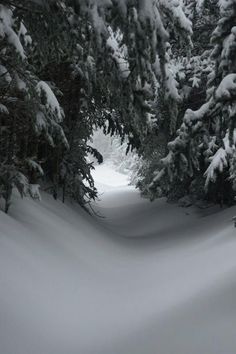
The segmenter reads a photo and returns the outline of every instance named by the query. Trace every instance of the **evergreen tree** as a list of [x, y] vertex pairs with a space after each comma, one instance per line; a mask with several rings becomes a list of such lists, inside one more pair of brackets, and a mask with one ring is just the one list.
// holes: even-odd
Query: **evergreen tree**
[[169, 152], [168, 156], [162, 160], [164, 170], [168, 172], [172, 182], [179, 181], [188, 185], [187, 191], [191, 193], [191, 188], [196, 190], [196, 184], [202, 187], [200, 192], [202, 196], [204, 186], [206, 196], [211, 199], [220, 203], [232, 201], [234, 194], [231, 187], [234, 186], [235, 174], [234, 162], [235, 160], [235, 91], [235, 35], [234, 30], [236, 11], [236, 6], [235, 1], [219, 1], [220, 18], [211, 38], [212, 47], [211, 54], [211, 59], [214, 65], [208, 77], [205, 103], [198, 110], [187, 109], [176, 138], [168, 144]]
[[[44, 181], [51, 184], [54, 197], [63, 189], [63, 200], [66, 192], [83, 205], [87, 199], [96, 195], [90, 172], [92, 166], [86, 162], [86, 155], [90, 150], [98, 156], [97, 152], [92, 150], [88, 142], [94, 125], [103, 126], [107, 134], [117, 132], [123, 137], [127, 135], [130, 146], [139, 148], [141, 155], [143, 144], [152, 128], [152, 122], [156, 115], [155, 108], [158, 87], [162, 88], [164, 99], [176, 100], [175, 82], [168, 63], [169, 57], [166, 52], [171, 31], [175, 30], [180, 37], [190, 43], [191, 25], [178, 1], [115, 1], [53, 0], [49, 2], [42, 0], [26, 0], [23, 5], [15, 0], [1, 2], [0, 16], [1, 20], [1, 76], [2, 98], [1, 105], [1, 149], [2, 153], [1, 170], [1, 194], [5, 199], [8, 210], [12, 188], [16, 186], [22, 195], [29, 193], [33, 196], [39, 197], [36, 186], [44, 173]], [[9, 113], [11, 120], [3, 118]]]
[[43, 174], [38, 153], [38, 142], [41, 140], [47, 141], [51, 146], [59, 143], [67, 147], [67, 141], [60, 125], [63, 119], [63, 112], [53, 92], [47, 83], [38, 79], [27, 60], [27, 52], [32, 43], [32, 39], [27, 32], [24, 22], [19, 17], [15, 15], [16, 8], [1, 4], [0, 8], [1, 56], [0, 62], [1, 78], [0, 93], [1, 91], [0, 138], [0, 149], [1, 153], [0, 162], [0, 192], [5, 201], [5, 211], [7, 212], [9, 208], [11, 200], [12, 189], [16, 187], [22, 196], [29, 194], [33, 197], [39, 198], [37, 182], [37, 177]]

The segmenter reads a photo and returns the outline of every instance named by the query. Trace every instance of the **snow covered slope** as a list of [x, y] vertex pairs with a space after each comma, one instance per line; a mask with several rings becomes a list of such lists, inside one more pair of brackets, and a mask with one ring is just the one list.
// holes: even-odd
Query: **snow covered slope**
[[16, 199], [9, 215], [0, 214], [0, 354], [236, 354], [236, 231], [230, 219], [236, 212], [235, 208], [223, 210], [216, 208], [204, 212], [197, 210], [179, 208], [162, 200], [152, 203], [140, 198], [137, 191], [125, 185], [125, 177], [113, 174], [107, 167], [104, 180], [102, 170], [94, 172], [104, 193], [95, 208], [107, 218], [92, 218], [75, 205], [63, 205], [44, 193], [42, 202]]

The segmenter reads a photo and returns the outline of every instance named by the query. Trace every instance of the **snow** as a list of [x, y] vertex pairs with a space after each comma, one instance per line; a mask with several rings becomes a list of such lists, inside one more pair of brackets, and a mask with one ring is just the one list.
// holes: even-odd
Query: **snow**
[[42, 113], [44, 112], [38, 111], [36, 115], [36, 122], [35, 126], [37, 133], [42, 133], [40, 132], [44, 129], [46, 129], [46, 121], [45, 121], [46, 119], [44, 114]]
[[[220, 147], [215, 153], [214, 155], [209, 157], [210, 164], [207, 169], [204, 175], [206, 178], [206, 188], [211, 180], [213, 182], [215, 181], [217, 176], [217, 172], [223, 172], [224, 168], [226, 168], [228, 165], [229, 158], [231, 158], [235, 150], [236, 136], [236, 130], [235, 128], [233, 133], [232, 140], [232, 147], [231, 145], [229, 137], [229, 132], [227, 132], [223, 140], [224, 144], [224, 147]], [[216, 137], [215, 137], [209, 146], [208, 151], [207, 149], [206, 154], [212, 153], [211, 148], [216, 148], [217, 146], [216, 144], [215, 146]]]
[[219, 2], [219, 6], [222, 14], [226, 14], [224, 13], [231, 10], [232, 12], [233, 8], [232, 10], [232, 5], [236, 4], [235, 3], [235, 0], [218, 0]]
[[26, 28], [24, 24], [21, 22], [19, 31], [18, 32], [19, 39], [22, 36], [24, 39], [25, 44], [27, 45], [31, 45], [32, 43], [32, 39], [28, 33]]
[[215, 181], [216, 179], [216, 171], [223, 172], [224, 168], [228, 166], [227, 156], [227, 152], [224, 148], [220, 147], [216, 152], [213, 157], [210, 158], [211, 162], [206, 171], [204, 175], [206, 176], [206, 186], [208, 185], [210, 181]]
[[43, 81], [39, 81], [36, 86], [36, 91], [41, 98], [42, 93], [43, 94], [45, 95], [46, 103], [46, 107], [51, 114], [56, 115], [57, 120], [58, 122], [62, 122], [64, 115], [64, 114], [62, 110], [56, 97], [51, 89], [47, 83]]
[[220, 84], [216, 91], [216, 98], [219, 100], [230, 99], [233, 93], [234, 95], [236, 91], [236, 74], [232, 73], [227, 75], [226, 75]]
[[103, 193], [100, 201], [93, 207], [106, 218], [95, 218], [88, 215], [77, 206], [71, 204], [65, 205], [42, 192], [42, 202], [18, 198], [16, 195], [9, 215], [0, 212], [0, 341], [1, 353], [12, 354], [157, 354], [234, 354], [236, 345], [235, 331], [236, 317], [235, 299], [236, 295], [236, 246], [235, 229], [231, 220], [236, 208], [222, 210], [216, 207], [204, 211], [191, 208], [180, 208], [161, 199], [153, 203], [141, 198], [136, 190], [127, 185], [126, 177], [114, 172], [107, 166], [101, 166], [95, 172], [98, 187]]
[[126, 54], [127, 50], [126, 46], [120, 46], [120, 42], [122, 41], [122, 36], [117, 34], [116, 35], [111, 31], [113, 30], [109, 29], [109, 36], [107, 40], [107, 46], [111, 49], [113, 58], [119, 68], [122, 79], [127, 79], [130, 73], [129, 64], [127, 60], [126, 59]]
[[6, 106], [0, 103], [0, 113], [7, 114], [8, 116], [9, 112]]
[[166, 87], [166, 95], [167, 99], [168, 97], [172, 98], [178, 102], [180, 101], [180, 96], [178, 90], [178, 82], [177, 82], [171, 69], [168, 64], [165, 65], [166, 69], [165, 68], [167, 75], [165, 83]]
[[129, 182], [129, 178], [128, 176], [115, 171], [108, 163], [101, 165], [95, 167], [97, 168], [93, 171], [92, 175], [96, 182], [96, 186], [98, 190], [102, 193], [112, 189], [113, 190], [121, 188], [127, 186]]
[[23, 91], [23, 92], [27, 91], [27, 86], [25, 82], [21, 79], [17, 73], [15, 73], [14, 78], [16, 83], [16, 87], [17, 87], [19, 91]]
[[38, 163], [33, 160], [29, 158], [25, 160], [27, 161], [26, 162], [28, 166], [31, 170], [36, 171], [42, 176], [44, 175], [43, 169], [42, 168]]
[[25, 54], [24, 49], [17, 34], [16, 33], [13, 29], [14, 25], [13, 15], [12, 10], [1, 4], [0, 5], [0, 35], [2, 38], [6, 38], [7, 42], [12, 45], [21, 58], [24, 59], [26, 58]]
[[208, 111], [212, 103], [212, 100], [209, 100], [209, 101], [203, 104], [198, 110], [194, 111], [190, 109], [187, 109], [185, 113], [184, 119], [184, 123], [187, 125], [190, 125], [195, 122], [202, 119]]
[[185, 15], [181, 1], [177, 0], [159, 0], [160, 4], [167, 10], [171, 13], [173, 13], [175, 21], [179, 23], [178, 24], [182, 29], [186, 31], [186, 33], [192, 34], [192, 24], [191, 22]]
[[4, 79], [6, 84], [7, 84], [11, 83], [12, 79], [6, 67], [0, 64], [0, 75], [1, 79]]
[[205, 0], [197, 0], [197, 11], [201, 11], [204, 5]]

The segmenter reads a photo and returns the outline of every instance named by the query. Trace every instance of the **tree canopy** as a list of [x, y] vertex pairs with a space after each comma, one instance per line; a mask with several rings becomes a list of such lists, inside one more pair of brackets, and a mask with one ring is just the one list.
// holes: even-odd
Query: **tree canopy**
[[117, 134], [127, 139], [129, 149], [135, 149], [140, 157], [136, 167], [137, 183], [141, 190], [152, 199], [163, 195], [177, 199], [189, 193], [196, 198], [207, 198], [222, 202], [234, 198], [235, 176], [235, 84], [235, 27], [236, 1], [210, 0], [50, 0], [27, 0], [23, 2], [3, 0], [0, 4], [0, 195], [5, 201], [5, 212], [10, 207], [12, 191], [15, 186], [22, 196], [29, 194], [32, 198], [40, 198], [39, 187], [49, 190], [55, 198], [71, 198], [84, 207], [97, 195], [91, 172], [93, 165], [86, 157], [92, 153], [101, 163], [102, 155], [91, 146], [91, 137], [96, 126], [102, 128], [106, 134]]

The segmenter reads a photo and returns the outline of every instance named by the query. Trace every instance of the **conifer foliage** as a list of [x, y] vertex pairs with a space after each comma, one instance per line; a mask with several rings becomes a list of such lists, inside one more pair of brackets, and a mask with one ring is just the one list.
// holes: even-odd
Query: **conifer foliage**
[[0, 4], [0, 196], [5, 202], [5, 212], [9, 209], [13, 187], [17, 189], [22, 196], [29, 195], [34, 198], [40, 198], [39, 185], [53, 194], [54, 198], [73, 199], [85, 207], [97, 194], [91, 172], [93, 165], [86, 157], [92, 153], [101, 163], [102, 155], [89, 144], [94, 130], [99, 127], [107, 134], [117, 134], [128, 142], [128, 149], [135, 148], [140, 158], [136, 163], [135, 180], [142, 191], [152, 199], [161, 195], [177, 198], [190, 194], [198, 198], [208, 198], [221, 203], [234, 197], [232, 190], [236, 187], [235, 123], [236, 71], [235, 65], [236, 32], [235, 28], [236, 4], [235, 0], [118, 0], [28, 0], [24, 1], [2, 0]]
[[[218, 2], [219, 18], [216, 27], [211, 35], [211, 43], [210, 58], [212, 65], [206, 70], [208, 71], [205, 95], [205, 101], [197, 110], [193, 110], [189, 107], [185, 112], [182, 123], [177, 131], [177, 135], [175, 139], [168, 144], [169, 152], [167, 157], [163, 159], [163, 167], [167, 170], [171, 180], [177, 179], [184, 181], [191, 187], [201, 180], [202, 187], [205, 191], [205, 195], [209, 198], [222, 204], [224, 201], [231, 202], [234, 196], [232, 189], [235, 183], [235, 111], [235, 76], [236, 64], [235, 60], [236, 54], [235, 27], [236, 5], [234, 0]], [[202, 59], [204, 58], [205, 53], [203, 52]]]
[[43, 0], [9, 1], [5, 0], [0, 2], [0, 44], [1, 48], [0, 71], [1, 108], [0, 119], [0, 195], [5, 201], [5, 208], [7, 212], [11, 201], [12, 189], [16, 187], [22, 196], [29, 194], [35, 198], [39, 198], [39, 184], [51, 190], [55, 198], [63, 194], [63, 201], [68, 195], [83, 205], [96, 196], [96, 190], [90, 173], [92, 166], [86, 161], [86, 154], [92, 150], [88, 143], [94, 126], [104, 126], [107, 121], [109, 125], [108, 131], [128, 137], [132, 146], [140, 147], [145, 136], [150, 128], [150, 122], [155, 115], [154, 104], [157, 94], [157, 88], [160, 84], [168, 92], [173, 80], [167, 64], [166, 48], [168, 43], [169, 29], [177, 31], [183, 40], [190, 42], [191, 25], [178, 1], [135, 1], [53, 0], [49, 2]]
[[235, 58], [236, 53], [235, 30], [236, 4], [235, 0], [225, 1], [191, 1], [185, 0], [185, 10], [192, 22], [193, 30], [193, 47], [192, 54], [189, 58], [184, 57], [177, 46], [174, 55], [174, 68], [179, 85], [178, 90], [182, 97], [179, 110], [177, 129], [166, 145], [167, 149], [164, 155], [158, 157], [154, 167], [152, 158], [149, 163], [152, 167], [151, 177], [146, 185], [146, 176], [150, 169], [142, 175], [141, 181], [145, 180], [143, 190], [151, 196], [166, 195], [170, 198], [178, 199], [189, 193], [193, 200], [205, 198], [221, 204], [225, 202], [232, 203], [235, 195], [235, 80]]

